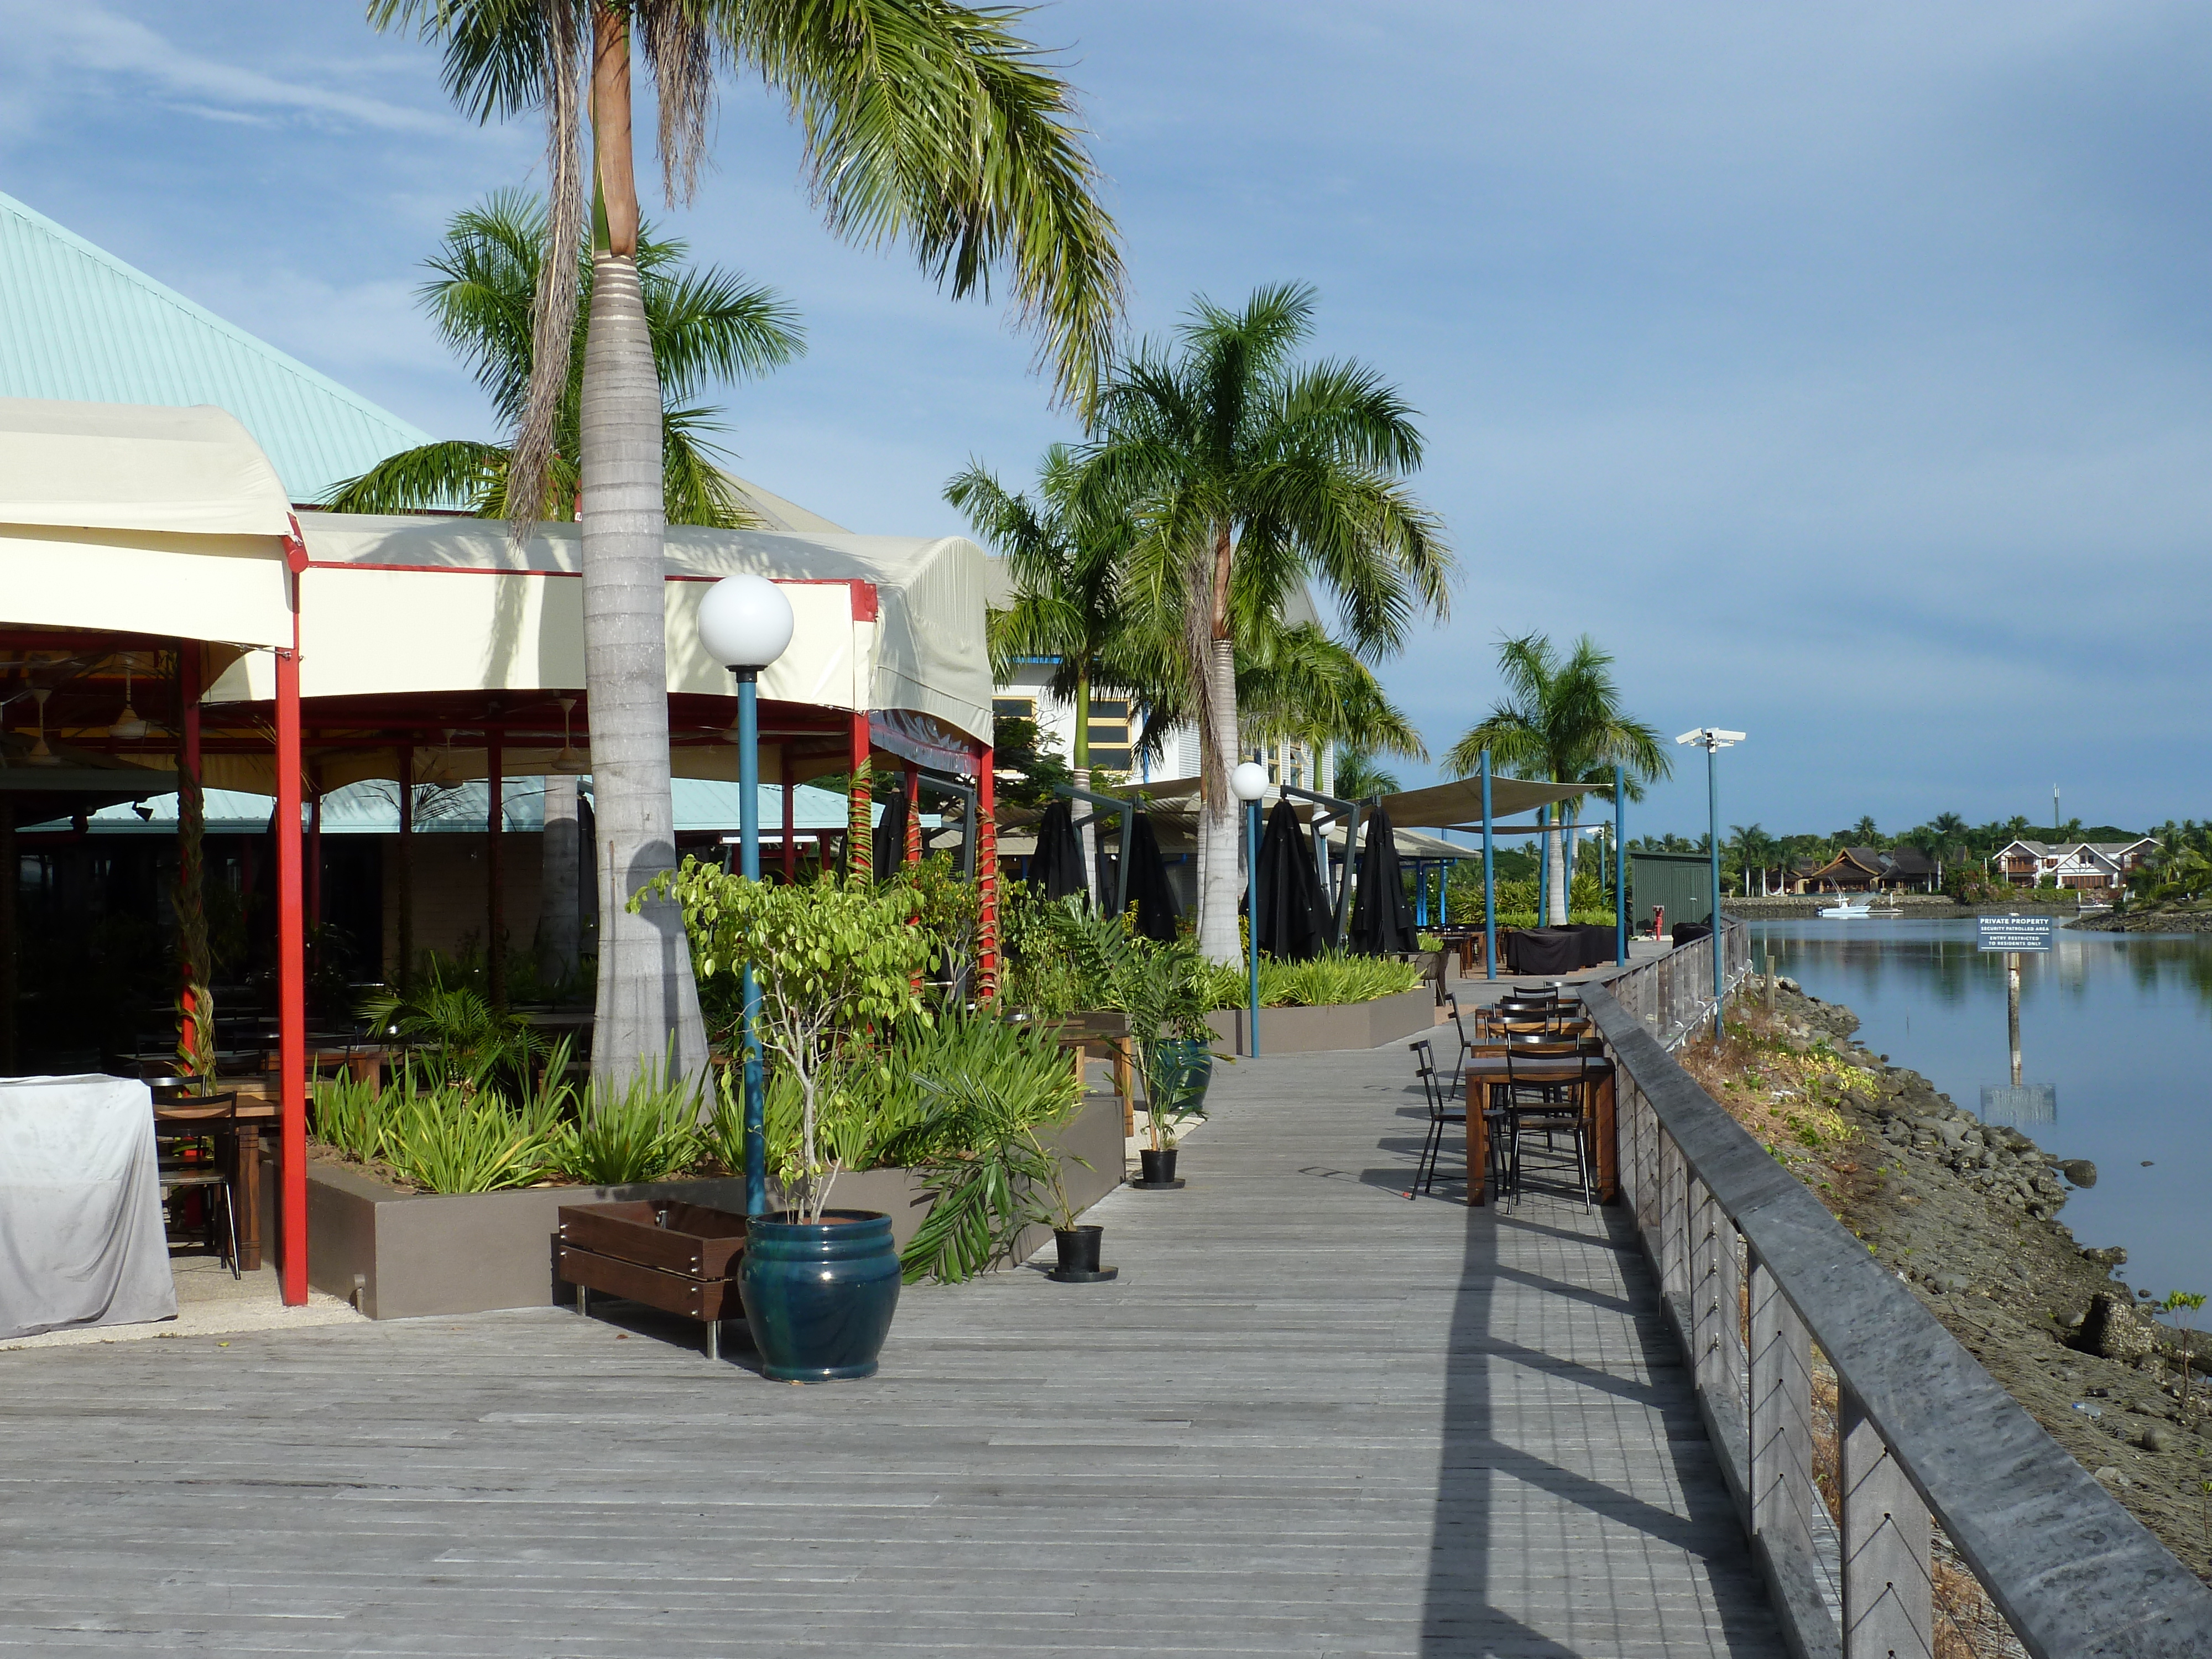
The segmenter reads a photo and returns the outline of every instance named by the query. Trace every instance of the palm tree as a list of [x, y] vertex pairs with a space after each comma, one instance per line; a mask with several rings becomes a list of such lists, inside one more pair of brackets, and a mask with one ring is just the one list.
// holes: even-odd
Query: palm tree
[[[1101, 492], [1084, 489], [1084, 464], [1065, 443], [1049, 447], [1038, 472], [1036, 498], [1009, 493], [989, 471], [975, 462], [947, 483], [945, 499], [964, 514], [985, 544], [1004, 557], [1013, 586], [1012, 604], [988, 617], [988, 643], [995, 682], [1008, 684], [1024, 662], [1050, 661], [1047, 691], [1075, 709], [1071, 781], [1083, 790], [1091, 785], [1090, 731], [1094, 687], [1120, 690], [1143, 707], [1154, 667], [1121, 600], [1121, 589], [1134, 533], [1132, 519]], [[1082, 835], [1086, 869], [1096, 867], [1091, 827], [1086, 823]]]
[[1364, 800], [1398, 792], [1401, 787], [1398, 776], [1378, 764], [1373, 754], [1356, 748], [1339, 750], [1334, 774], [1334, 792], [1341, 799]]
[[1772, 842], [1759, 823], [1755, 823], [1748, 826], [1731, 825], [1734, 847], [1742, 876], [1744, 896], [1752, 896], [1751, 883], [1753, 868], [1764, 868]]
[[[1493, 763], [1559, 783], [1612, 784], [1613, 766], [1622, 767], [1629, 799], [1641, 800], [1643, 783], [1672, 775], [1672, 757], [1660, 746], [1656, 728], [1627, 717], [1609, 667], [1613, 659], [1583, 635], [1563, 659], [1545, 636], [1532, 635], [1504, 639], [1498, 649], [1499, 671], [1510, 696], [1461, 738], [1446, 757], [1446, 765], [1463, 777], [1479, 770], [1483, 750], [1489, 750]], [[1568, 910], [1562, 850], [1547, 810], [1544, 834], [1551, 896], [1547, 923], [1565, 924]], [[1568, 822], [1578, 816], [1579, 802], [1568, 802], [1561, 814]]]
[[[766, 372], [804, 353], [804, 337], [791, 307], [773, 293], [718, 268], [687, 270], [683, 240], [656, 240], [641, 227], [635, 264], [661, 394], [664, 514], [668, 522], [738, 527], [757, 521], [701, 435], [715, 428], [714, 411], [690, 403], [710, 380], [731, 381]], [[447, 343], [470, 364], [502, 425], [514, 429], [524, 414], [532, 368], [531, 317], [548, 230], [543, 199], [508, 190], [455, 216], [430, 266], [436, 277], [417, 291]], [[325, 504], [341, 513], [402, 513], [464, 503], [478, 516], [507, 518], [513, 449], [507, 445], [448, 439], [398, 453], [331, 489]], [[575, 318], [548, 471], [548, 488], [538, 517], [570, 520], [576, 506], [585, 315]], [[588, 296], [592, 272], [582, 263], [578, 279]]]
[[[671, 206], [690, 194], [723, 69], [749, 69], [791, 107], [830, 230], [872, 245], [904, 240], [928, 274], [962, 297], [1006, 271], [1018, 315], [1036, 328], [1059, 393], [1088, 414], [1121, 307], [1121, 270], [1113, 222], [1100, 206], [1066, 84], [1012, 27], [1014, 14], [934, 0], [368, 0], [374, 27], [412, 27], [444, 46], [447, 90], [480, 120], [541, 109], [548, 131], [549, 233], [532, 314], [532, 365], [513, 447], [507, 504], [516, 531], [546, 508], [589, 210], [591, 288], [578, 416], [586, 655], [599, 839], [605, 849], [594, 1072], [614, 1080], [664, 1060], [687, 1074], [704, 1066], [706, 1047], [679, 911], [665, 898], [631, 912], [628, 900], [674, 862], [663, 605], [663, 410], [640, 279], [640, 211], [632, 135], [632, 52], [641, 50], [655, 88], [663, 190]], [[589, 190], [582, 151], [586, 111], [591, 130]]]
[[1351, 362], [1296, 365], [1291, 356], [1312, 332], [1315, 293], [1303, 285], [1262, 288], [1234, 313], [1199, 297], [1170, 349], [1148, 342], [1121, 366], [1103, 393], [1094, 476], [1099, 487], [1140, 513], [1128, 592], [1173, 643], [1176, 673], [1201, 736], [1199, 948], [1217, 962], [1237, 957], [1237, 814], [1228, 774], [1242, 744], [1237, 687], [1239, 627], [1256, 641], [1298, 582], [1316, 580], [1340, 601], [1350, 648], [1366, 657], [1400, 647], [1416, 613], [1446, 614], [1452, 562], [1434, 515], [1413, 495], [1404, 479], [1421, 461], [1421, 440], [1404, 399], [1370, 370]]

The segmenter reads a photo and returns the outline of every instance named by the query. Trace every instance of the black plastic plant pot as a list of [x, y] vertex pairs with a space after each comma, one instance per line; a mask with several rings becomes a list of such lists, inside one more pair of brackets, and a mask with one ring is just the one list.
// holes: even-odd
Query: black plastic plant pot
[[738, 1288], [752, 1339], [769, 1379], [819, 1382], [873, 1376], [899, 1297], [901, 1271], [889, 1216], [875, 1212], [827, 1210], [818, 1223], [802, 1223], [792, 1213], [752, 1218], [739, 1268]]
[[1058, 1270], [1063, 1273], [1094, 1273], [1099, 1272], [1103, 1228], [1100, 1225], [1085, 1224], [1072, 1228], [1054, 1230]]
[[1164, 1150], [1140, 1149], [1139, 1155], [1142, 1180], [1146, 1185], [1167, 1185], [1176, 1180], [1176, 1170], [1178, 1148], [1170, 1147]]

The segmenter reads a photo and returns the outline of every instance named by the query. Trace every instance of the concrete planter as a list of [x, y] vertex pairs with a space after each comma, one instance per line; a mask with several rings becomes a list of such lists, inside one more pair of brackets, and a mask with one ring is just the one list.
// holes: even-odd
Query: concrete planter
[[[1262, 1009], [1260, 1017], [1261, 1056], [1373, 1048], [1425, 1033], [1433, 1028], [1438, 1018], [1433, 990], [1426, 985], [1367, 1003]], [[1207, 1017], [1216, 1036], [1238, 1054], [1247, 1050], [1248, 1010], [1217, 1010]]]
[[[665, 1198], [742, 1213], [743, 1182], [733, 1178], [674, 1181], [620, 1188], [552, 1187], [471, 1194], [403, 1194], [349, 1166], [318, 1163], [309, 1167], [307, 1186], [309, 1281], [315, 1288], [356, 1301], [362, 1313], [377, 1319], [465, 1313], [499, 1309], [566, 1304], [572, 1296], [554, 1271], [558, 1211], [562, 1205]], [[1090, 1099], [1056, 1138], [1070, 1200], [1080, 1211], [1123, 1180], [1124, 1154], [1121, 1103], [1109, 1095]], [[902, 1248], [926, 1218], [931, 1200], [919, 1176], [906, 1169], [886, 1169], [840, 1175], [830, 1194], [835, 1208], [878, 1211], [891, 1217], [896, 1243]], [[1025, 1233], [1014, 1253], [1021, 1260], [1050, 1238], [1048, 1227]]]

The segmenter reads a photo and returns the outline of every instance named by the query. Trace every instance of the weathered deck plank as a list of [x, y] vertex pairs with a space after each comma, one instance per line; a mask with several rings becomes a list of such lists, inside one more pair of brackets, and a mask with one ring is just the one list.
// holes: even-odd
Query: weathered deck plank
[[1453, 1192], [1410, 1204], [1401, 1197], [1422, 1126], [1401, 1049], [1252, 1063], [1218, 1073], [1216, 1121], [1187, 1144], [1184, 1193], [1117, 1193], [1099, 1207], [1118, 1284], [1063, 1288], [1028, 1273], [906, 1295], [877, 1382], [818, 1389], [777, 1386], [659, 1338], [689, 1328], [538, 1312], [0, 1354], [0, 1648], [46, 1651], [649, 1656], [770, 1653], [1770, 1656], [1781, 1649], [1634, 1252], [1572, 1201], [1468, 1211]]

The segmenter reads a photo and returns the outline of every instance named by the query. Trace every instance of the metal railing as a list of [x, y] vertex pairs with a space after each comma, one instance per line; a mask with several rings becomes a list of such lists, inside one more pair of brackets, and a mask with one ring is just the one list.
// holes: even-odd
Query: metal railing
[[[1614, 982], [1641, 1006], [1590, 985], [1583, 998], [1615, 1062], [1618, 1161], [1624, 1194], [1694, 1381], [1701, 1415], [1792, 1650], [1806, 1659], [1929, 1659], [1935, 1644], [1930, 1516], [2035, 1659], [2179, 1659], [2212, 1655], [2212, 1593], [2055, 1443], [1895, 1278], [1674, 1061], [1664, 1036], [1694, 997], [1677, 981], [1695, 969], [1655, 963]], [[1837, 1376], [1835, 1483], [1842, 1516], [1835, 1522], [1814, 1480], [1814, 1344]], [[1702, 972], [1710, 1011], [1711, 956]]]
[[1749, 927], [1743, 920], [1723, 918], [1720, 932], [1625, 969], [1605, 981], [1613, 998], [1656, 1034], [1662, 1047], [1671, 1050], [1696, 1029], [1710, 1022], [1713, 1011], [1713, 949], [1723, 948], [1728, 986], [1731, 992], [1740, 986], [1750, 969]]

